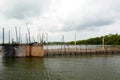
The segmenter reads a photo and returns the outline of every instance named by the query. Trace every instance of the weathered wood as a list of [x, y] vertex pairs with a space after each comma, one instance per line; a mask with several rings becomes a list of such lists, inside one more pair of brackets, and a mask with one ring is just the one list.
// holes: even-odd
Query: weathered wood
[[71, 55], [69, 56], [73, 55], [77, 56], [78, 55], [90, 55], [94, 54], [99, 55], [103, 54], [107, 55], [116, 53], [120, 53], [120, 49], [118, 48], [110, 48], [104, 49], [100, 48], [98, 49], [51, 49], [47, 50], [49, 49], [45, 50], [44, 51], [44, 55], [48, 55], [46, 56], [53, 55], [59, 55], [57, 56], [64, 55]]
[[3, 29], [3, 46], [4, 44], [4, 27]]

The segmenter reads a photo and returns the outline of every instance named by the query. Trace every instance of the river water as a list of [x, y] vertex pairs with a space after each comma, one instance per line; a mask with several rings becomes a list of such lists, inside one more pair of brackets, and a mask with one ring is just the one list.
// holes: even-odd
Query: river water
[[[82, 49], [87, 49], [85, 48], [89, 49], [93, 49], [102, 48], [102, 46], [100, 45], [75, 45], [77, 46], [73, 45], [47, 45], [49, 46], [45, 45], [44, 48], [45, 49], [59, 49], [63, 48], [61, 49], [67, 48], [65, 49], [69, 48], [73, 48], [71, 49], [75, 48]], [[109, 47], [111, 45], [106, 45], [104, 46]]]
[[120, 55], [107, 55], [109, 56], [102, 55], [98, 56], [99, 55], [95, 56], [74, 56], [58, 57], [40, 58], [18, 58], [10, 59], [12, 58], [5, 59], [0, 57], [0, 80], [120, 80]]
[[[45, 44], [44, 49], [63, 49], [66, 48], [66, 49], [70, 48], [68, 49], [72, 48], [73, 50], [73, 48], [82, 49], [95, 49], [102, 48], [102, 45], [75, 45], [77, 46], [73, 45], [46, 45]], [[104, 44], [105, 48], [116, 47], [120, 48], [120, 45], [105, 45]]]
[[[94, 55], [90, 56], [86, 55], [78, 56], [56, 56], [45, 58], [12, 58], [4, 59], [0, 54], [0, 80], [120, 80], [120, 55], [116, 54], [114, 55]], [[84, 46], [78, 45], [77, 44], [77, 48], [96, 48], [100, 48], [101, 46], [99, 45], [96, 47], [96, 45], [91, 47], [92, 46], [86, 45], [88, 46], [82, 45]], [[62, 45], [57, 46], [44, 46], [44, 49], [56, 49], [65, 47]], [[66, 46], [65, 48], [70, 47], [68, 48], [73, 48], [76, 46]]]

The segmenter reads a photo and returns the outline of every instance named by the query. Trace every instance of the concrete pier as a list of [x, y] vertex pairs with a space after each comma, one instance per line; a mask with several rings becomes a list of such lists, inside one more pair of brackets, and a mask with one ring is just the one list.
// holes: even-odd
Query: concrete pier
[[17, 44], [4, 44], [2, 47], [2, 49], [3, 57], [7, 58], [8, 57], [44, 57], [44, 54], [43, 45], [33, 44], [34, 45], [28, 44], [19, 44], [21, 45]]

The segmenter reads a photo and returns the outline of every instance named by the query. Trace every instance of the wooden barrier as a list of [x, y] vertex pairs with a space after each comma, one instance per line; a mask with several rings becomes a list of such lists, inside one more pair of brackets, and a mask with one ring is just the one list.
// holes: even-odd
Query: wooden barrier
[[120, 49], [118, 48], [110, 48], [104, 49], [101, 48], [97, 49], [61, 49], [63, 50], [59, 49], [54, 49], [44, 50], [44, 55], [47, 56], [52, 56], [50, 55], [57, 56], [62, 56], [71, 55], [69, 56], [76, 55], [74, 56], [81, 55], [102, 55], [100, 54], [109, 55], [119, 53], [120, 55]]

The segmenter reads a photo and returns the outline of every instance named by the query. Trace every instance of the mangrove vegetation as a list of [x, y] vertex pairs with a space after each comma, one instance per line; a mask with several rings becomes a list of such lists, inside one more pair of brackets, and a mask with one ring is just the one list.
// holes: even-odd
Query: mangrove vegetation
[[[92, 38], [84, 40], [78, 40], [77, 42], [76, 40], [76, 44], [81, 44], [94, 45], [101, 45], [102, 44], [102, 40], [104, 37], [104, 44], [107, 45], [120, 45], [120, 35], [118, 34], [109, 34], [104, 36]], [[75, 41], [71, 41], [71, 42], [68, 43], [70, 44], [74, 44], [75, 43]]]
[[[86, 39], [87, 40], [77, 40], [76, 43], [78, 45], [101, 45], [102, 44], [102, 40], [104, 37], [104, 44], [107, 45], [120, 45], [120, 35], [118, 34], [109, 34], [107, 35], [98, 37]], [[53, 45], [58, 45], [65, 44], [74, 45], [75, 43], [75, 41], [65, 42], [61, 42], [63, 41], [59, 42], [49, 42], [46, 44]]]

